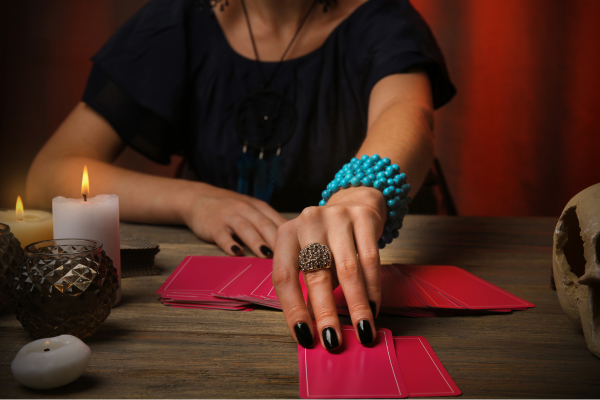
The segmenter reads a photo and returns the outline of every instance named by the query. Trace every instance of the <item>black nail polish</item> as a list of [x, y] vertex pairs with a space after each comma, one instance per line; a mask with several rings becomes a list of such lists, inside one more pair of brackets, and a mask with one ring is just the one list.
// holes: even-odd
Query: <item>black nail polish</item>
[[239, 246], [235, 245], [231, 247], [231, 251], [235, 254], [237, 255], [241, 253], [242, 251], [242, 250]]
[[260, 250], [264, 256], [269, 257], [271, 257], [273, 254], [272, 250], [268, 247], [264, 245], [262, 246], [261, 246]]
[[298, 343], [304, 348], [308, 348], [312, 347], [313, 343], [313, 338], [310, 330], [308, 325], [303, 322], [298, 322], [294, 327], [295, 332]]
[[373, 335], [370, 323], [369, 321], [365, 319], [366, 320], [361, 320], [357, 325], [360, 340], [363, 345], [369, 344], [373, 342]]
[[375, 319], [376, 315], [377, 306], [375, 302], [369, 301], [370, 309], [371, 307], [372, 314]]
[[323, 340], [325, 344], [326, 349], [328, 350], [332, 350], [338, 347], [339, 345], [339, 341], [335, 329], [331, 327], [326, 327], [322, 332]]

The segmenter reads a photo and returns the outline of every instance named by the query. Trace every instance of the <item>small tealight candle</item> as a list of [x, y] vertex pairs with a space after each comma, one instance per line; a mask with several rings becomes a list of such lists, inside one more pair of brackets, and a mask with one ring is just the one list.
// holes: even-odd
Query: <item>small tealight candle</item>
[[76, 337], [69, 335], [63, 335], [55, 337], [36, 340], [26, 345], [18, 352], [13, 361], [11, 367], [13, 375], [17, 381], [25, 386], [36, 389], [47, 389], [59, 387], [72, 382], [81, 376], [89, 363], [91, 356], [91, 350], [86, 344]]
[[49, 240], [53, 238], [53, 221], [52, 214], [46, 211], [34, 210], [25, 210], [20, 196], [18, 196], [15, 210], [0, 211], [0, 222], [10, 226], [10, 230], [20, 243], [23, 248], [32, 243], [40, 241]]

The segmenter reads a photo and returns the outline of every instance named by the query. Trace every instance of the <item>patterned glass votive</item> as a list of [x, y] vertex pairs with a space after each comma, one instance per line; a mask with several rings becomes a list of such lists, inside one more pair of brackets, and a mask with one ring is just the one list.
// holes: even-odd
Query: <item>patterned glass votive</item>
[[11, 293], [11, 304], [18, 320], [33, 338], [51, 337], [68, 334], [84, 339], [94, 334], [101, 326], [110, 313], [118, 284], [117, 272], [110, 259], [102, 249], [102, 245], [99, 241], [80, 239], [57, 239], [30, 244], [25, 249], [25, 261], [13, 283], [14, 287]]
[[21, 266], [23, 259], [23, 252], [19, 240], [12, 234], [8, 225], [0, 223], [0, 311], [9, 304], [9, 297], [10, 281], [17, 269]]

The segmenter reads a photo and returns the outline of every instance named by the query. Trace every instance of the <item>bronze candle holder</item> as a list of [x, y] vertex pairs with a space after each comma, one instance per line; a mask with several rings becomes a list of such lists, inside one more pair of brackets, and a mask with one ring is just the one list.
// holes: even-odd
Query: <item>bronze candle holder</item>
[[74, 239], [56, 239], [29, 244], [25, 249], [25, 261], [18, 271], [11, 294], [11, 304], [18, 320], [33, 338], [51, 337], [65, 334], [69, 334], [83, 339], [95, 334], [110, 314], [118, 286], [118, 276], [111, 260], [102, 249], [102, 244], [96, 240]]
[[23, 252], [19, 240], [12, 234], [8, 225], [0, 223], [0, 310], [4, 309], [9, 303], [9, 298], [10, 282], [15, 272], [21, 265], [23, 261]]

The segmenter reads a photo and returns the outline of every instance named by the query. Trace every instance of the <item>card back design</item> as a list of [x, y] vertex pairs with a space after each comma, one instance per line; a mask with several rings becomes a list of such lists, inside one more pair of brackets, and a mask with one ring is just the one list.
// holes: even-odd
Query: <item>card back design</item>
[[397, 359], [405, 381], [410, 397], [428, 397], [457, 396], [462, 394], [439, 360], [432, 348], [424, 337], [416, 336], [406, 336], [404, 337], [394, 337], [395, 348]]
[[393, 337], [389, 329], [378, 329], [375, 344], [367, 347], [359, 343], [355, 336], [353, 327], [342, 326], [343, 343], [340, 349], [335, 352], [329, 352], [323, 349], [319, 342], [311, 350], [298, 346], [300, 385], [300, 397], [307, 398], [403, 398], [408, 397], [408, 392], [398, 365], [393, 343]]

